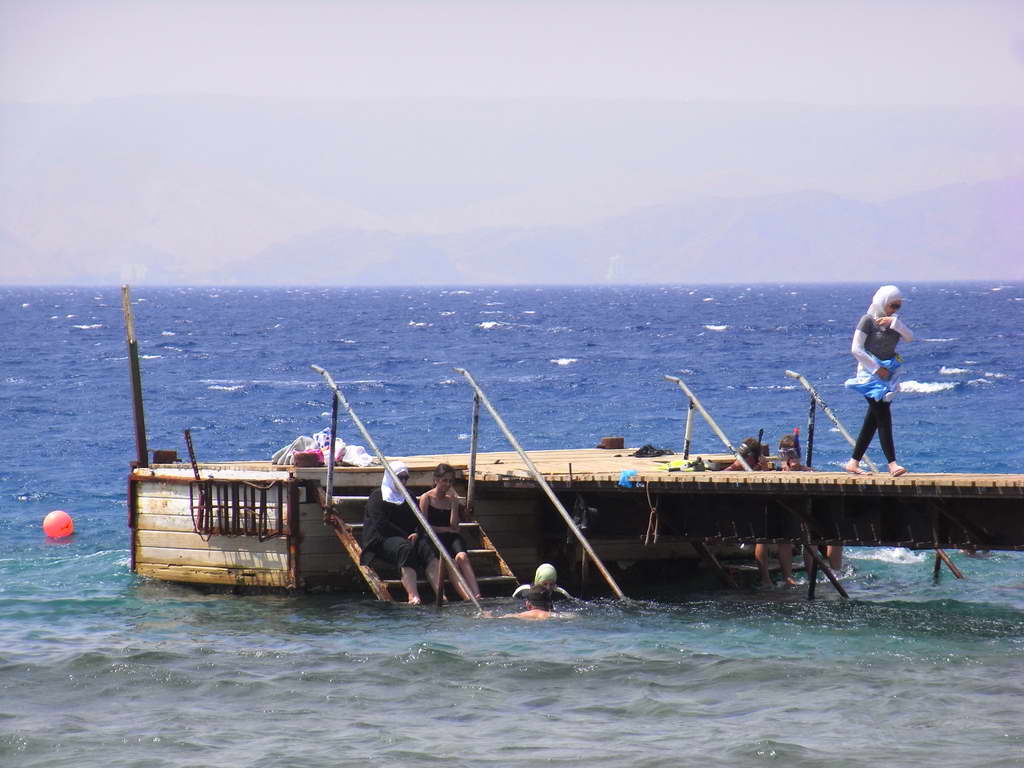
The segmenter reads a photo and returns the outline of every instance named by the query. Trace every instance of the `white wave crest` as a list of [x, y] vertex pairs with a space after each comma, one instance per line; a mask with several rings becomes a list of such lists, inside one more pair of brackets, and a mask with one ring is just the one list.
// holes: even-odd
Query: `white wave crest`
[[910, 565], [922, 563], [928, 559], [929, 555], [923, 552], [915, 552], [901, 548], [891, 547], [883, 547], [881, 548], [851, 548], [847, 550], [847, 557], [851, 559], [880, 561], [900, 565]]
[[144, 354], [139, 357], [145, 360], [160, 359], [164, 356], [160, 355]]
[[574, 363], [578, 362], [578, 359], [574, 358], [559, 358], [550, 360], [549, 362], [562, 366], [567, 366]]
[[21, 306], [23, 308], [27, 308], [31, 306], [31, 304], [29, 303], [22, 303]]
[[212, 385], [208, 387], [209, 390], [230, 392], [237, 391], [243, 389], [244, 385], [238, 384], [240, 385]]
[[988, 378], [1001, 379], [1007, 377], [1007, 374], [1003, 373], [993, 372], [985, 372], [984, 376]]
[[956, 338], [923, 338], [922, 341], [925, 342], [931, 342], [936, 343], [949, 342], [956, 341]]
[[727, 330], [730, 326], [728, 325], [709, 325], [707, 324], [702, 327], [708, 330], [713, 331], [717, 331], [719, 332]]
[[72, 327], [77, 329], [86, 330], [91, 330], [100, 328], [104, 327], [103, 324], [88, 324], [86, 325], [73, 325]]
[[968, 385], [972, 385], [976, 386], [981, 385], [991, 385], [993, 382], [989, 379], [980, 378], [976, 379], [972, 379], [967, 382]]
[[943, 366], [939, 368], [939, 373], [945, 375], [956, 375], [961, 374], [968, 373], [970, 369], [966, 368], [957, 368], [951, 367]]
[[702, 300], [705, 302], [711, 302], [716, 300], [712, 297], [707, 297]]
[[484, 329], [493, 329], [497, 327], [504, 326], [505, 324], [498, 321], [484, 321], [480, 323], [479, 322], [478, 327]]
[[954, 382], [919, 382], [914, 380], [900, 382], [899, 391], [904, 393], [925, 394], [929, 394], [952, 390], [958, 385]]
[[160, 336], [171, 337], [176, 335], [176, 333], [175, 332], [169, 331], [163, 331]]
[[410, 321], [408, 324], [409, 327], [429, 327], [433, 324], [426, 322], [422, 322]]

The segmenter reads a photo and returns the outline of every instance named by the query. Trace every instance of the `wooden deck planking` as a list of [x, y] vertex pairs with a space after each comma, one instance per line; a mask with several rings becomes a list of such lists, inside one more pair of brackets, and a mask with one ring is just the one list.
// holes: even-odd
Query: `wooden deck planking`
[[[794, 473], [770, 472], [669, 472], [659, 468], [667, 462], [681, 458], [681, 454], [650, 458], [637, 458], [630, 455], [635, 449], [611, 450], [589, 448], [528, 451], [531, 460], [544, 475], [553, 479], [568, 479], [571, 467], [573, 480], [617, 480], [623, 470], [637, 470], [636, 481], [670, 483], [710, 482], [735, 484], [776, 482], [782, 485], [921, 486], [942, 485], [956, 487], [1024, 488], [1024, 474], [946, 473], [910, 473], [897, 479], [882, 473], [857, 476], [840, 471], [821, 471]], [[267, 462], [225, 462], [200, 464], [201, 473], [216, 471], [218, 478], [251, 480], [255, 482], [292, 477], [299, 479], [326, 479], [326, 468], [300, 468], [275, 466]], [[516, 475], [529, 479], [525, 465], [514, 451], [479, 453], [477, 460], [477, 479], [507, 480]], [[388, 457], [406, 463], [413, 473], [412, 486], [423, 480], [418, 473], [430, 473], [437, 464], [445, 462], [462, 471], [468, 470], [469, 453], [446, 453], [438, 454]], [[379, 482], [381, 468], [335, 467], [335, 486], [371, 487]], [[191, 477], [191, 470], [179, 465], [157, 465], [149, 470], [135, 470], [140, 473]], [[693, 454], [716, 464], [731, 461], [729, 454]], [[146, 495], [155, 495], [147, 483]]]

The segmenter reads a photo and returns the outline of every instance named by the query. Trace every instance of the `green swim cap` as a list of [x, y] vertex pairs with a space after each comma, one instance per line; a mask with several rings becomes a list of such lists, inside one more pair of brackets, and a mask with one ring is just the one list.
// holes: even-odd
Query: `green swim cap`
[[534, 581], [534, 585], [538, 585], [546, 581], [552, 581], [557, 582], [557, 572], [554, 566], [548, 563], [543, 563], [536, 569]]

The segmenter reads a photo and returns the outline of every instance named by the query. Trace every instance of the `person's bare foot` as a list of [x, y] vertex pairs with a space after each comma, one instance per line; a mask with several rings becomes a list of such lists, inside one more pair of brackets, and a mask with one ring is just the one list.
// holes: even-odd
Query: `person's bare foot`
[[421, 598], [417, 595], [410, 595], [407, 602], [411, 605], [421, 605]]
[[785, 583], [789, 586], [798, 586], [798, 582], [792, 577], [786, 577], [785, 579]]
[[852, 474], [856, 474], [861, 475], [866, 474], [860, 467], [860, 462], [852, 458], [845, 464], [845, 471]]
[[898, 477], [907, 474], [907, 470], [895, 462], [889, 462], [889, 470], [890, 474], [894, 477]]

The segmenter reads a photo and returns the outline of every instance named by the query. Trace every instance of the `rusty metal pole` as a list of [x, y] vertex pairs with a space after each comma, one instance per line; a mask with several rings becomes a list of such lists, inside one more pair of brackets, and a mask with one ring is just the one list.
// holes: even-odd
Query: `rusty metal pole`
[[137, 466], [142, 467], [148, 467], [148, 451], [142, 394], [141, 375], [138, 348], [130, 296], [129, 285], [122, 285], [122, 303], [126, 332], [132, 391], [133, 410], [137, 453]]

